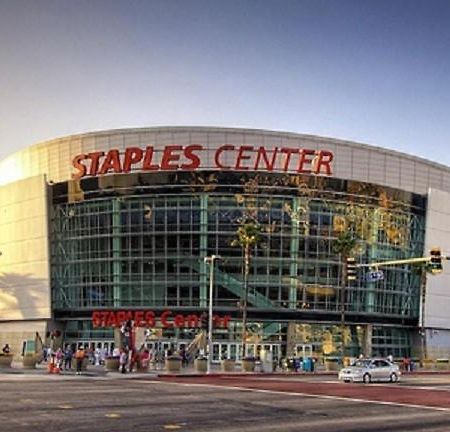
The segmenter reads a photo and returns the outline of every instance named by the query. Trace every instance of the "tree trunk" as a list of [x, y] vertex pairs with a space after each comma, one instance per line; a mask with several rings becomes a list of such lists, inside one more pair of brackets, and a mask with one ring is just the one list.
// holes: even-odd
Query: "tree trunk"
[[249, 248], [250, 247], [246, 246], [244, 252], [244, 301], [243, 306], [242, 329], [242, 358], [246, 357], [245, 356], [245, 352], [247, 333], [247, 317], [248, 295], [248, 284], [249, 268], [250, 254]]

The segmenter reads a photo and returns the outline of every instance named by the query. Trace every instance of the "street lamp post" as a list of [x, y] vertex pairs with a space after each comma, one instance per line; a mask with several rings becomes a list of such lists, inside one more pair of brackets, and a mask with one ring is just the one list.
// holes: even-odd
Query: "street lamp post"
[[208, 350], [207, 373], [210, 374], [211, 372], [212, 357], [213, 347], [212, 341], [213, 325], [213, 295], [214, 279], [215, 261], [222, 258], [218, 255], [212, 255], [204, 258], [205, 263], [210, 263], [210, 272], [209, 277], [210, 281], [209, 288], [209, 302], [208, 325]]

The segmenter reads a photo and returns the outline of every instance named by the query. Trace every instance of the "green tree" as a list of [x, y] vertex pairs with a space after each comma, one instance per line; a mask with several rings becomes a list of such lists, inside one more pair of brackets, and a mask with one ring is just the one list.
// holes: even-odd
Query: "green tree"
[[245, 352], [247, 333], [247, 319], [248, 297], [248, 283], [250, 267], [250, 261], [253, 249], [259, 244], [261, 240], [262, 227], [257, 220], [249, 216], [241, 217], [236, 233], [237, 238], [232, 241], [231, 246], [241, 246], [243, 253], [244, 275], [244, 295], [242, 309], [243, 307], [242, 322], [242, 355], [245, 356]]
[[341, 317], [340, 321], [341, 327], [341, 356], [343, 361], [345, 354], [345, 340], [344, 336], [345, 328], [345, 303], [346, 297], [347, 275], [347, 260], [354, 251], [357, 245], [357, 240], [354, 235], [349, 229], [340, 233], [334, 243], [334, 249], [335, 253], [339, 254], [342, 271], [341, 273], [340, 288], [340, 311]]

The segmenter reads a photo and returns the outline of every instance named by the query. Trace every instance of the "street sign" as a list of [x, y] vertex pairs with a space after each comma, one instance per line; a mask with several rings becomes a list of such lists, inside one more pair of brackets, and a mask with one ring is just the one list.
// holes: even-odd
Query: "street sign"
[[384, 278], [384, 276], [383, 271], [379, 270], [375, 270], [377, 271], [372, 271], [368, 272], [367, 277], [367, 281], [370, 282], [374, 282], [385, 279]]

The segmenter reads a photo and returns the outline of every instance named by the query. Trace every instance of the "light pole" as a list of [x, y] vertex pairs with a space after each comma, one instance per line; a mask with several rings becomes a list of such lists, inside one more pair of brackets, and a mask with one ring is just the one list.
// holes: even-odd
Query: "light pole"
[[204, 262], [210, 264], [210, 273], [209, 277], [210, 281], [209, 288], [209, 302], [208, 325], [208, 350], [207, 373], [210, 374], [211, 372], [212, 357], [213, 347], [212, 341], [213, 323], [213, 295], [214, 279], [215, 261], [222, 258], [218, 255], [213, 255], [204, 257]]

